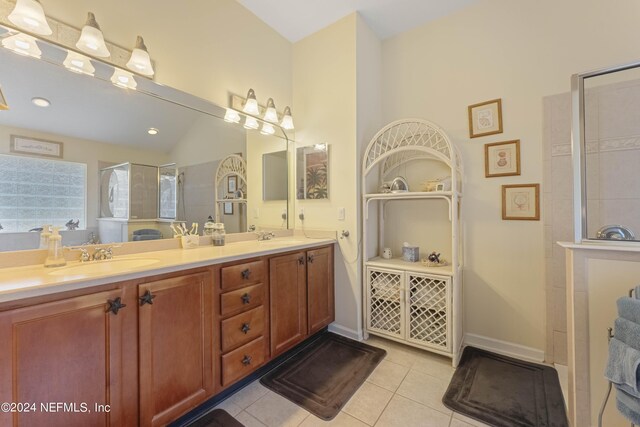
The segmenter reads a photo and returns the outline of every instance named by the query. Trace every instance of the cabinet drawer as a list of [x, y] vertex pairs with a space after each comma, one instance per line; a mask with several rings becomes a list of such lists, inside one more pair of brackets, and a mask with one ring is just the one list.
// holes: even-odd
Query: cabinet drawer
[[264, 363], [266, 355], [264, 338], [261, 337], [223, 356], [222, 357], [222, 387], [226, 386], [243, 377], [249, 374]]
[[257, 261], [221, 268], [222, 275], [221, 286], [222, 290], [232, 289], [240, 286], [244, 286], [262, 282], [264, 281], [264, 276], [265, 270], [263, 261]]
[[263, 283], [257, 285], [251, 286], [228, 292], [221, 295], [221, 316], [225, 316], [237, 312], [257, 307], [264, 303], [264, 294], [265, 292]]
[[261, 306], [252, 310], [232, 317], [221, 322], [221, 342], [222, 352], [225, 353], [234, 348], [249, 342], [263, 335], [264, 329], [264, 307]]

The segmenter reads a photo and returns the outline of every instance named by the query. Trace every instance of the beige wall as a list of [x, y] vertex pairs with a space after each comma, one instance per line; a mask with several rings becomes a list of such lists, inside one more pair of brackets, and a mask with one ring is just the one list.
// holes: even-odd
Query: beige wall
[[[466, 177], [463, 200], [464, 244], [465, 331], [540, 349], [544, 348], [545, 332], [544, 255], [543, 228], [542, 222], [502, 221], [500, 211], [500, 186], [506, 183], [541, 183], [543, 173], [542, 118], [542, 98], [547, 95], [568, 91], [570, 74], [637, 59], [637, 43], [640, 33], [635, 21], [640, 12], [640, 4], [632, 0], [624, 0], [613, 3], [601, 0], [517, 2], [506, 0], [484, 0], [457, 13], [383, 42], [383, 116], [385, 123], [404, 117], [422, 117], [441, 125], [461, 149]], [[507, 178], [484, 178], [483, 144], [510, 139], [521, 139], [522, 176]], [[503, 98], [504, 134], [470, 140], [468, 135], [467, 105], [495, 98]]]

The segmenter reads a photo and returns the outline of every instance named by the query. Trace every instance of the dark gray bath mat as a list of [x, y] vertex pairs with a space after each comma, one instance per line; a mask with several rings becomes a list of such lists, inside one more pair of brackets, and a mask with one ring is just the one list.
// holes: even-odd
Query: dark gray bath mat
[[459, 365], [443, 398], [444, 405], [456, 412], [497, 427], [569, 427], [564, 401], [557, 373], [552, 367], [527, 362], [467, 346], [464, 351]]
[[384, 350], [330, 333], [325, 333], [313, 343], [260, 379], [263, 385], [324, 420], [332, 420], [380, 362], [386, 354]]
[[187, 426], [190, 427], [244, 427], [244, 425], [231, 416], [229, 413], [224, 410], [220, 409], [215, 409]]

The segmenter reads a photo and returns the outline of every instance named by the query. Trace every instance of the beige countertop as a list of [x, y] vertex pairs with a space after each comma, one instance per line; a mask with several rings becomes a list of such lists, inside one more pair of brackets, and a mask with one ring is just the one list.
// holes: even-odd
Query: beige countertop
[[117, 255], [111, 260], [81, 263], [77, 261], [68, 262], [66, 266], [55, 268], [46, 268], [42, 265], [33, 265], [0, 269], [0, 303], [68, 291], [154, 275], [167, 273], [255, 257], [269, 255], [292, 250], [305, 249], [335, 243], [335, 238], [307, 238], [293, 235], [262, 242], [254, 240], [229, 243], [222, 247], [202, 246], [192, 249], [172, 249], [139, 253], [128, 255]]

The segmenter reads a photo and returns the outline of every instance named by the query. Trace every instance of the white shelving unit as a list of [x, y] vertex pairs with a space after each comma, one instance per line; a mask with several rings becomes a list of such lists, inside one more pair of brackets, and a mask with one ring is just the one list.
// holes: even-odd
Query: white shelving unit
[[[363, 237], [364, 258], [363, 262], [365, 334], [374, 334], [450, 357], [454, 367], [458, 363], [462, 341], [462, 261], [461, 257], [459, 213], [462, 194], [462, 165], [458, 151], [444, 131], [433, 123], [417, 119], [407, 119], [391, 123], [378, 132], [369, 144], [365, 152], [362, 169]], [[419, 262], [406, 262], [400, 258], [384, 259], [380, 257], [385, 244], [385, 204], [402, 200], [419, 200], [423, 202], [420, 206], [427, 213], [437, 200], [446, 202], [450, 229], [451, 257], [447, 266], [428, 267]], [[430, 192], [378, 193], [381, 184], [394, 178], [392, 174], [408, 163], [425, 160], [436, 161], [450, 171], [451, 189], [447, 191]], [[429, 165], [434, 162], [425, 162], [425, 179], [437, 178], [429, 175]], [[374, 183], [378, 186], [374, 192], [368, 191]], [[413, 236], [399, 236], [405, 240], [411, 240]], [[410, 226], [418, 229], [422, 223], [417, 223]], [[377, 172], [375, 183], [371, 178]]]
[[[231, 154], [221, 160], [216, 171], [216, 175], [214, 191], [214, 199], [216, 200], [215, 219], [216, 222], [221, 222], [220, 209], [221, 204], [226, 203], [233, 203], [246, 204], [247, 202], [246, 196], [247, 188], [247, 174], [246, 161], [240, 156], [235, 154]], [[224, 179], [233, 175], [238, 177], [237, 188], [243, 192], [244, 198], [241, 199], [237, 198], [230, 199], [220, 198], [218, 193], [220, 185], [224, 184]]]

